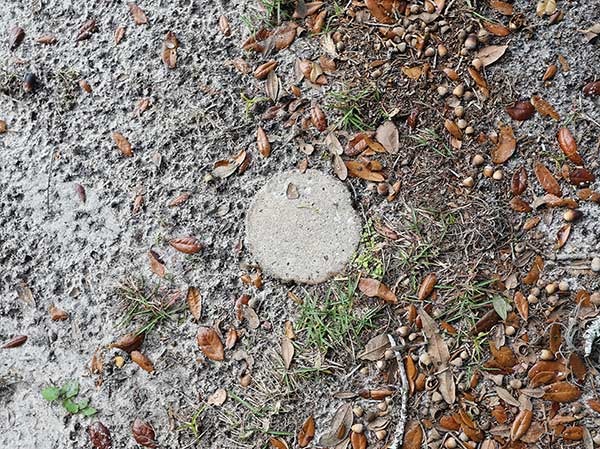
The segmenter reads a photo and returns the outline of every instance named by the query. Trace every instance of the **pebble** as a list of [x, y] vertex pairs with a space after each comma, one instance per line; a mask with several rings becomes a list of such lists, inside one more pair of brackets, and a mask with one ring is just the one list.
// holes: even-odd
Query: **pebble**
[[114, 362], [117, 367], [117, 368], [121, 368], [124, 366], [125, 360], [122, 356], [116, 356], [114, 360]]
[[530, 294], [538, 297], [541, 292], [539, 288], [537, 287], [535, 287], [531, 289]]
[[382, 441], [386, 437], [387, 433], [387, 431], [385, 430], [378, 430], [380, 431], [376, 431], [375, 434], [378, 440]]
[[431, 400], [436, 403], [439, 402], [441, 402], [443, 399], [442, 395], [441, 395], [437, 390], [432, 393]]
[[385, 351], [384, 356], [385, 360], [391, 360], [395, 355], [393, 350], [389, 349]]
[[569, 284], [565, 281], [560, 281], [558, 285], [558, 289], [563, 292], [565, 292], [569, 290]]
[[538, 297], [532, 294], [530, 294], [527, 299], [527, 301], [531, 304], [537, 304], [539, 301]]
[[595, 292], [591, 295], [590, 300], [594, 305], [600, 305], [600, 294], [599, 292]]
[[461, 359], [466, 360], [469, 358], [469, 354], [468, 351], [464, 350], [462, 352], [461, 350], [460, 357]]
[[554, 359], [554, 355], [551, 351], [547, 349], [543, 349], [540, 354], [540, 359], [546, 361], [550, 361]]
[[431, 363], [431, 358], [429, 354], [425, 352], [426, 353], [421, 354], [419, 358], [419, 362], [426, 366], [429, 366]]
[[594, 257], [591, 262], [591, 270], [595, 272], [600, 272], [600, 257]]
[[516, 390], [520, 389], [522, 386], [522, 381], [519, 379], [512, 379], [509, 383], [510, 387]]
[[464, 45], [465, 49], [471, 50], [475, 49], [477, 46], [477, 36], [473, 34], [470, 34], [466, 39]]
[[464, 113], [464, 107], [461, 105], [459, 105], [454, 108], [454, 114], [458, 117], [460, 118], [463, 117]]
[[416, 333], [411, 333], [408, 337], [409, 341], [413, 341], [417, 339], [418, 338], [418, 334]]
[[453, 95], [457, 97], [462, 97], [464, 94], [465, 89], [463, 84], [460, 84], [454, 88], [452, 92]]
[[468, 123], [462, 118], [457, 121], [457, 126], [461, 129], [465, 129], [468, 125]]
[[483, 64], [483, 63], [480, 58], [476, 58], [472, 61], [472, 65], [476, 70], [480, 70], [482, 68]]
[[600, 446], [600, 433], [598, 434], [597, 435], [593, 437], [593, 442], [596, 446]]
[[377, 369], [381, 371], [382, 370], [385, 368], [386, 364], [384, 360], [378, 360], [376, 363], [376, 365]]
[[475, 130], [473, 127], [474, 126], [467, 126], [465, 129], [465, 134], [470, 135], [474, 134]]
[[448, 89], [444, 86], [438, 86], [437, 91], [439, 95], [443, 97], [443, 96], [447, 95], [448, 91]]
[[443, 57], [447, 55], [448, 51], [446, 47], [442, 44], [439, 44], [437, 49], [438, 51], [438, 55], [441, 57]]
[[353, 433], [357, 433], [359, 434], [363, 433], [364, 429], [364, 428], [363, 424], [359, 423], [355, 423], [357, 424], [352, 425], [351, 430]]
[[368, 367], [362, 367], [359, 372], [363, 375], [367, 375], [369, 374], [369, 370]]
[[445, 441], [444, 446], [447, 449], [453, 449], [457, 448], [458, 444], [454, 437], [450, 437]]

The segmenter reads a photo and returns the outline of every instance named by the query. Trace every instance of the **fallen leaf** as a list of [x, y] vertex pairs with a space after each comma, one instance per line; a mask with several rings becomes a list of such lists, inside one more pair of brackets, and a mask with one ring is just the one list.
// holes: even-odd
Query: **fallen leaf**
[[398, 129], [394, 123], [388, 120], [378, 127], [375, 137], [378, 142], [382, 144], [386, 151], [391, 154], [396, 154], [399, 149], [399, 133]]
[[139, 349], [144, 341], [145, 337], [145, 333], [143, 332], [141, 333], [132, 333], [126, 334], [120, 337], [116, 342], [109, 345], [108, 348], [110, 349], [115, 348], [120, 349], [126, 352], [131, 353], [131, 352]]
[[363, 352], [359, 353], [357, 357], [363, 360], [376, 361], [382, 359], [386, 350], [390, 347], [390, 342], [388, 337], [385, 333], [376, 336], [370, 339], [367, 343]]
[[568, 441], [578, 441], [583, 440], [584, 434], [584, 426], [571, 426], [564, 429], [562, 433], [562, 438]]
[[519, 413], [516, 417], [511, 428], [511, 432], [510, 436], [512, 441], [517, 441], [526, 433], [530, 426], [532, 421], [533, 414], [531, 410], [523, 409]]
[[571, 223], [567, 223], [560, 228], [557, 233], [557, 241], [554, 247], [555, 250], [562, 248], [566, 243], [569, 237], [571, 230], [572, 226]]
[[528, 320], [529, 304], [526, 298], [521, 292], [517, 291], [514, 296], [514, 300], [517, 310], [525, 322]]
[[572, 352], [569, 357], [569, 366], [572, 372], [579, 382], [583, 382], [587, 373], [586, 365], [582, 358], [576, 353]]
[[231, 34], [231, 27], [229, 22], [226, 16], [222, 15], [221, 15], [218, 22], [220, 31], [225, 37], [229, 37]]
[[207, 327], [200, 327], [196, 336], [197, 344], [208, 359], [218, 361], [224, 360], [224, 348], [220, 338], [215, 329]]
[[219, 388], [212, 394], [207, 398], [207, 404], [219, 407], [224, 404], [227, 398], [227, 391], [223, 388]]
[[124, 26], [120, 26], [115, 29], [114, 36], [115, 45], [118, 45], [124, 37], [126, 29]]
[[490, 0], [490, 7], [497, 11], [501, 14], [508, 16], [510, 16], [514, 14], [513, 6], [509, 3], [499, 0]]
[[392, 303], [397, 303], [397, 298], [395, 294], [384, 284], [378, 280], [370, 278], [361, 278], [359, 282], [359, 290], [368, 297], [377, 297], [387, 302]]
[[534, 172], [539, 182], [544, 189], [549, 193], [558, 197], [562, 196], [561, 188], [558, 182], [554, 176], [546, 166], [539, 162], [537, 162], [534, 167]]
[[507, 45], [491, 45], [483, 48], [477, 52], [475, 57], [481, 61], [484, 67], [486, 67], [492, 64], [498, 60], [503, 56], [505, 52], [508, 47]]
[[315, 434], [315, 423], [314, 419], [312, 415], [310, 415], [303, 424], [302, 427], [298, 433], [298, 439], [297, 437], [299, 447], [303, 448], [307, 446], [313, 439]]
[[353, 449], [366, 449], [368, 444], [368, 442], [364, 432], [361, 433], [351, 432], [350, 437], [350, 441], [352, 448]]
[[165, 277], [164, 276], [166, 271], [163, 262], [157, 253], [151, 249], [148, 251], [148, 255], [150, 262], [150, 267], [152, 272], [161, 278]]
[[600, 95], [600, 81], [594, 81], [596, 82], [591, 82], [585, 85], [582, 90], [583, 94], [587, 96], [596, 96]]
[[543, 399], [560, 403], [565, 403], [572, 402], [576, 400], [581, 396], [581, 392], [578, 387], [574, 385], [567, 382], [557, 382], [544, 387], [544, 392]]
[[270, 437], [269, 441], [273, 449], [289, 449], [289, 447], [286, 442], [278, 438]]
[[139, 25], [147, 24], [148, 22], [147, 18], [143, 10], [133, 2], [128, 2], [128, 6], [136, 24]]
[[295, 352], [294, 347], [290, 339], [286, 336], [282, 336], [281, 341], [281, 353], [284, 364], [286, 370], [289, 370]]
[[263, 128], [259, 126], [257, 130], [257, 146], [258, 150], [262, 156], [266, 158], [270, 155], [271, 150], [271, 146], [267, 136]]
[[354, 417], [351, 404], [347, 403], [340, 406], [336, 411], [328, 427], [321, 436], [318, 442], [319, 446], [330, 447], [337, 446], [341, 441], [346, 439], [352, 425], [353, 419]]
[[417, 421], [410, 421], [406, 428], [406, 432], [404, 436], [403, 449], [420, 449], [422, 444], [423, 436], [423, 432], [420, 423]]
[[518, 101], [506, 107], [506, 111], [512, 119], [520, 121], [526, 120], [532, 117], [535, 112], [534, 106], [528, 101]]
[[79, 28], [78, 33], [76, 37], [76, 41], [80, 41], [89, 39], [96, 30], [96, 20], [93, 18], [88, 20]]
[[187, 292], [186, 296], [186, 300], [189, 309], [193, 317], [197, 320], [201, 320], [202, 310], [202, 301], [200, 293], [198, 287], [189, 286]]
[[521, 195], [525, 191], [527, 186], [528, 176], [526, 169], [522, 166], [517, 170], [516, 170], [512, 177], [511, 182], [511, 189], [514, 195]]
[[462, 132], [458, 126], [455, 122], [449, 119], [445, 119], [444, 126], [449, 133], [454, 137], [459, 140], [463, 139], [462, 138]]
[[546, 101], [539, 96], [535, 95], [531, 97], [531, 101], [533, 105], [537, 111], [540, 115], [550, 117], [556, 121], [560, 121], [560, 116], [556, 110]]
[[64, 321], [68, 319], [69, 317], [68, 313], [67, 313], [63, 310], [58, 308], [52, 304], [51, 306], [50, 304], [49, 310], [50, 316], [52, 321]]
[[198, 252], [203, 249], [203, 245], [197, 241], [197, 239], [193, 237], [186, 237], [182, 238], [173, 239], [169, 240], [169, 244], [175, 249], [180, 252], [187, 254], [194, 254]]
[[572, 169], [569, 175], [569, 182], [573, 185], [579, 186], [590, 183], [595, 181], [595, 177], [592, 172], [582, 167], [579, 167]]
[[437, 282], [437, 277], [435, 273], [428, 273], [425, 277], [421, 283], [417, 293], [417, 296], [420, 301], [427, 299], [432, 293]]
[[381, 173], [369, 170], [367, 163], [359, 161], [345, 161], [346, 167], [350, 176], [360, 178], [369, 181], [378, 182], [382, 182], [386, 179]]
[[91, 445], [96, 449], [110, 449], [112, 445], [111, 435], [109, 430], [104, 424], [99, 421], [96, 421], [87, 428], [87, 430], [90, 440]]
[[265, 92], [270, 99], [275, 103], [279, 100], [281, 93], [281, 84], [280, 80], [275, 71], [271, 71], [267, 76], [267, 79], [265, 85]]
[[113, 132], [112, 137], [118, 148], [125, 157], [133, 157], [132, 147], [128, 140], [119, 132]]
[[559, 131], [557, 135], [558, 142], [561, 149], [567, 158], [577, 165], [584, 166], [584, 162], [578, 152], [577, 144], [575, 140], [570, 132], [567, 128], [563, 127]]
[[311, 117], [313, 125], [321, 132], [325, 131], [327, 128], [327, 120], [321, 108], [316, 104], [314, 104], [311, 109]]
[[179, 195], [172, 200], [166, 205], [169, 207], [175, 207], [180, 205], [184, 203], [189, 199], [190, 195], [191, 194], [186, 192]]
[[483, 25], [486, 30], [490, 33], [496, 36], [503, 37], [508, 36], [510, 33], [510, 29], [502, 24], [485, 21], [483, 21]]
[[4, 344], [1, 348], [2, 349], [10, 349], [22, 346], [26, 341], [27, 341], [28, 337], [23, 335], [15, 337]]
[[334, 172], [339, 179], [343, 181], [347, 179], [348, 174], [348, 170], [342, 158], [337, 154], [332, 154], [332, 163]]
[[141, 367], [141, 368], [150, 373], [154, 371], [154, 368], [152, 363], [149, 358], [145, 356], [145, 355], [138, 351], [132, 351], [130, 354], [132, 361]]
[[372, 16], [379, 22], [385, 24], [390, 24], [394, 23], [394, 19], [391, 17], [392, 13], [392, 2], [388, 1], [382, 4], [377, 0], [365, 0], [365, 5], [369, 10]]
[[492, 161], [497, 164], [501, 164], [507, 161], [513, 154], [516, 148], [516, 140], [511, 126], [507, 125], [500, 127], [500, 132], [498, 140], [498, 144], [492, 152]]
[[163, 42], [162, 51], [162, 60], [166, 67], [172, 69], [176, 68], [177, 62], [177, 49], [179, 45], [179, 42], [175, 34], [170, 30], [166, 35]]
[[11, 50], [15, 49], [20, 45], [23, 40], [25, 36], [25, 32], [23, 28], [18, 26], [14, 26], [10, 31], [9, 36], [9, 46]]
[[136, 442], [141, 445], [153, 449], [158, 448], [158, 444], [155, 440], [155, 432], [153, 428], [147, 423], [138, 418], [136, 418], [132, 425], [132, 434]]

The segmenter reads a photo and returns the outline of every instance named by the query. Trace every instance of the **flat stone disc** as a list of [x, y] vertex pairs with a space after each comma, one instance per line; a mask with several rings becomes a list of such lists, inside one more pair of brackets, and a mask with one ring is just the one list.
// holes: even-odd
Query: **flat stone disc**
[[313, 284], [322, 282], [341, 272], [353, 256], [361, 237], [361, 223], [358, 215], [352, 206], [349, 192], [343, 183], [332, 177], [315, 170], [308, 170], [303, 174], [296, 170], [276, 174], [256, 195], [246, 217], [246, 245], [265, 273], [283, 280]]

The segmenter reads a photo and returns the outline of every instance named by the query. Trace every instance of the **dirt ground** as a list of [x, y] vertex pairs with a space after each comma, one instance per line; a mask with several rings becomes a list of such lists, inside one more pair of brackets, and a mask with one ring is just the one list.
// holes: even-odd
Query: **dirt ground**
[[[346, 276], [319, 286], [287, 285], [265, 276], [259, 289], [243, 281], [259, 270], [244, 246], [244, 216], [253, 196], [273, 174], [296, 167], [308, 158], [308, 167], [333, 174], [325, 137], [298, 124], [288, 128], [264, 115], [270, 102], [249, 103], [248, 99], [264, 97], [264, 82], [239, 72], [233, 61], [242, 57], [253, 70], [268, 59], [278, 60], [277, 72], [287, 90], [297, 58], [315, 60], [324, 53], [318, 36], [300, 35], [289, 48], [267, 56], [241, 50], [241, 45], [249, 36], [248, 21], [263, 13], [254, 0], [140, 0], [149, 23], [137, 26], [125, 2], [115, 0], [77, 3], [64, 0], [32, 1], [7, 0], [0, 23], [0, 116], [9, 129], [0, 138], [0, 343], [22, 334], [29, 338], [23, 346], [0, 352], [0, 447], [49, 449], [90, 447], [87, 426], [98, 418], [110, 429], [114, 448], [138, 447], [131, 436], [131, 424], [137, 417], [153, 425], [160, 447], [267, 448], [272, 437], [285, 439], [292, 448], [298, 431], [309, 414], [317, 421], [316, 445], [339, 406], [349, 402], [372, 410], [376, 404], [340, 394], [400, 382], [357, 358], [370, 337], [409, 326], [413, 341], [400, 331], [402, 357], [413, 357], [430, 380], [438, 374], [420, 358], [428, 345], [410, 316], [421, 280], [428, 271], [438, 274], [437, 297], [425, 300], [432, 316], [457, 328], [460, 336], [450, 345], [452, 356], [468, 351], [468, 366], [452, 365], [459, 391], [481, 367], [483, 382], [476, 396], [483, 430], [505, 439], [508, 431], [489, 416], [494, 407], [492, 375], [482, 368], [490, 353], [476, 354], [467, 332], [492, 305], [480, 298], [496, 295], [492, 280], [521, 281], [538, 254], [545, 260], [539, 304], [531, 305], [530, 348], [503, 382], [522, 377], [546, 343], [549, 315], [558, 314], [569, 342], [560, 348], [565, 358], [581, 345], [582, 332], [597, 313], [595, 304], [581, 311], [564, 293], [557, 305], [543, 293], [545, 284], [565, 280], [573, 294], [582, 288], [591, 293], [600, 287], [598, 275], [589, 269], [592, 258], [600, 255], [599, 204], [581, 201], [584, 218], [575, 225], [564, 248], [553, 250], [564, 210], [544, 209], [537, 229], [522, 231], [526, 216], [509, 209], [511, 175], [522, 165], [529, 171], [528, 202], [544, 194], [530, 167], [541, 159], [558, 174], [562, 163], [556, 141], [557, 124], [541, 117], [512, 124], [518, 142], [517, 153], [503, 165], [504, 179], [496, 182], [471, 163], [474, 154], [483, 154], [488, 165], [491, 145], [475, 139], [512, 120], [503, 109], [512, 102], [539, 94], [553, 105], [573, 132], [588, 169], [598, 176], [600, 119], [599, 98], [581, 95], [583, 85], [600, 79], [600, 39], [587, 43], [580, 31], [600, 22], [600, 3], [581, 1], [558, 1], [565, 18], [552, 26], [529, 1], [514, 1], [514, 9], [523, 12], [527, 25], [505, 38], [491, 37], [489, 43], [510, 45], [500, 60], [485, 69], [491, 97], [482, 106], [476, 99], [465, 103], [465, 115], [475, 135], [445, 155], [450, 143], [442, 124], [451, 111], [434, 87], [446, 81], [442, 71], [416, 81], [405, 77], [400, 67], [419, 64], [413, 53], [391, 51], [370, 19], [363, 22], [353, 12], [366, 9], [356, 2], [328, 4], [330, 32], [339, 31], [344, 47], [326, 86], [318, 89], [302, 84], [305, 103], [333, 104], [331, 93], [374, 85], [382, 96], [359, 101], [369, 130], [375, 130], [384, 119], [374, 111], [400, 109], [392, 118], [401, 133], [398, 153], [380, 155], [390, 185], [400, 180], [400, 191], [391, 202], [377, 192], [377, 185], [354, 177], [345, 180], [364, 225], [364, 239]], [[318, 348], [303, 326], [311, 301], [324, 302], [329, 294], [342, 303], [358, 274], [384, 281], [400, 300], [394, 306], [358, 293], [346, 313], [369, 322], [359, 333]], [[137, 330], [143, 320], [122, 323], [133, 297], [167, 302], [175, 297], [170, 316], [146, 334], [142, 351], [155, 365], [152, 374], [140, 369], [123, 350], [106, 348], [123, 334]], [[460, 431], [433, 437], [440, 415], [456, 408], [431, 402], [432, 388], [411, 394], [408, 419], [422, 424], [426, 434], [422, 447], [438, 447]], [[77, 379], [82, 393], [98, 411], [97, 418], [72, 415], [41, 397], [42, 388]], [[482, 2], [448, 2], [447, 19], [453, 27], [445, 38], [450, 54], [458, 54], [462, 46], [458, 28], [477, 24], [467, 10], [508, 22]], [[240, 336], [222, 363], [207, 360], [196, 343], [197, 327], [216, 325], [224, 335], [234, 327]], [[215, 162], [235, 156], [244, 149], [252, 156], [246, 172], [221, 179], [210, 179]], [[600, 427], [599, 411], [570, 405], [553, 405], [553, 413], [576, 416], [594, 438]], [[280, 344], [289, 320], [298, 332], [293, 369], [283, 367]], [[548, 430], [530, 447], [600, 447], [589, 440], [566, 441]], [[177, 67], [169, 70], [161, 60], [162, 41], [170, 30], [178, 36]], [[581, 403], [596, 398], [597, 370], [587, 358], [587, 378], [576, 382], [584, 393]], [[193, 236], [205, 247], [197, 254], [183, 254], [168, 244], [171, 239]], [[187, 310], [185, 298], [189, 286], [196, 286], [202, 298], [202, 316], [195, 320]], [[541, 76], [561, 54], [571, 67], [545, 84]], [[264, 127], [273, 148], [266, 159], [256, 151], [256, 126]], [[235, 303], [246, 293], [256, 314], [237, 321]], [[112, 132], [122, 133], [132, 145], [133, 157], [124, 157], [113, 142]], [[150, 267], [148, 251], [154, 250], [168, 272], [161, 280]], [[85, 40], [75, 41], [80, 26], [94, 17], [98, 28]], [[25, 30], [25, 39], [11, 51], [7, 38], [16, 24]], [[392, 423], [403, 421], [399, 394], [390, 402]], [[223, 405], [207, 405], [208, 397], [222, 387], [229, 395]], [[369, 433], [370, 448], [388, 447], [394, 438], [391, 428], [381, 442]], [[48, 311], [52, 304], [68, 313], [68, 321], [52, 321]], [[313, 143], [317, 150], [309, 156], [298, 149], [297, 137]], [[37, 77], [33, 92], [25, 92], [21, 83], [28, 72]], [[416, 131], [405, 122], [415, 109], [422, 111]], [[323, 106], [331, 126], [340, 116], [338, 109]], [[228, 37], [218, 28], [221, 15], [228, 19], [232, 32]], [[39, 44], [35, 39], [50, 33], [58, 39], [53, 45]], [[471, 56], [451, 58], [453, 67], [468, 66]], [[525, 325], [510, 342], [516, 353], [526, 329]], [[104, 362], [100, 374], [91, 372], [94, 354]], [[464, 297], [468, 293], [477, 304], [463, 313]], [[114, 32], [120, 26], [127, 27], [123, 39], [115, 45]], [[190, 197], [177, 207], [168, 204], [184, 192]], [[338, 131], [343, 144], [358, 130]], [[546, 409], [535, 408], [536, 421], [544, 423]], [[135, 109], [144, 98], [150, 102], [143, 114]], [[519, 408], [506, 406], [511, 423]], [[188, 425], [196, 414], [198, 435]], [[438, 137], [417, 140], [432, 129]], [[475, 181], [472, 189], [462, 183], [470, 175]], [[90, 84], [90, 94], [79, 86], [81, 79]], [[504, 295], [512, 298], [516, 286], [508, 286]], [[121, 369], [114, 363], [117, 356], [125, 359]], [[525, 296], [535, 287], [522, 285]]]

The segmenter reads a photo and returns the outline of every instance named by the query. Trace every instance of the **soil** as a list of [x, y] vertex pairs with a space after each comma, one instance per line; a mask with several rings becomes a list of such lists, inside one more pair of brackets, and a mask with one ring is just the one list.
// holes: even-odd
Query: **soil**
[[[137, 416], [154, 426], [161, 447], [263, 448], [275, 430], [291, 441], [310, 413], [316, 418], [317, 440], [344, 399], [333, 394], [384, 384], [372, 367], [357, 375], [362, 363], [355, 359], [370, 337], [409, 323], [404, 309], [379, 306], [363, 296], [356, 303], [360, 317], [375, 306], [379, 312], [374, 326], [334, 353], [308, 348], [296, 354], [296, 365], [307, 370], [303, 375], [285, 376], [279, 346], [287, 321], [298, 321], [302, 309], [296, 298], [324, 298], [331, 287], [345, 284], [345, 278], [318, 286], [289, 286], [266, 276], [259, 289], [243, 281], [259, 273], [243, 243], [245, 214], [254, 195], [273, 175], [295, 167], [307, 158], [294, 139], [304, 132], [295, 127], [288, 129], [263, 118], [269, 102], [261, 102], [247, 110], [244, 98], [264, 97], [263, 83], [236, 70], [233, 61], [241, 56], [254, 68], [273, 56], [279, 63], [277, 71], [286, 84], [293, 76], [295, 58], [317, 59], [323, 52], [318, 38], [299, 37], [289, 49], [267, 57], [242, 51], [241, 44], [249, 35], [244, 20], [259, 13], [253, 1], [140, 1], [150, 23], [136, 26], [125, 2], [99, 1], [89, 5], [58, 0], [32, 2], [9, 0], [0, 19], [0, 36], [18, 24], [26, 31], [24, 42], [11, 52], [5, 39], [0, 48], [0, 118], [9, 125], [0, 142], [0, 342], [21, 334], [29, 337], [23, 346], [0, 353], [0, 447], [47, 449], [89, 447], [88, 419], [43, 400], [41, 388], [75, 379], [112, 433], [113, 447], [136, 447], [129, 428]], [[532, 236], [521, 232], [524, 219], [508, 210], [510, 174], [521, 165], [540, 159], [555, 168], [556, 127], [540, 117], [513, 126], [520, 142], [518, 154], [506, 164], [503, 182], [484, 177], [469, 164], [473, 155], [482, 151], [489, 163], [489, 146], [479, 146], [473, 138], [448, 157], [415, 143], [405, 118], [418, 106], [422, 126], [443, 135], [444, 108], [430, 86], [401, 77], [399, 67], [409, 59], [374, 46], [373, 26], [343, 16], [338, 24], [348, 51], [323, 89], [304, 89], [304, 98], [326, 103], [327, 94], [371, 80], [372, 62], [389, 57], [402, 61], [376, 80], [385, 94], [369, 111], [400, 109], [394, 119], [401, 131], [400, 153], [382, 157], [391, 181], [402, 180], [397, 200], [389, 202], [375, 191], [376, 186], [354, 178], [347, 181], [356, 208], [365, 224], [360, 252], [373, 243], [378, 257], [365, 263], [372, 274], [380, 259], [387, 284], [411, 305], [424, 272], [436, 271], [440, 285], [456, 284], [458, 292], [497, 273], [506, 281], [518, 268], [528, 268], [537, 253], [546, 259], [544, 282], [566, 279], [571, 289], [597, 290], [600, 280], [588, 269], [592, 257], [599, 254], [598, 203], [581, 203], [584, 216], [559, 254], [552, 250], [563, 212], [548, 210]], [[464, 108], [478, 135], [510, 120], [503, 107], [538, 92], [570, 123], [582, 154], [596, 176], [600, 125], [598, 98], [581, 96], [581, 86], [600, 77], [600, 46], [584, 41], [579, 30], [600, 22], [600, 9], [585, 1], [564, 2], [565, 19], [553, 26], [536, 16], [531, 2], [518, 0], [513, 6], [526, 15], [527, 27], [509, 37], [510, 47], [502, 59], [485, 70], [492, 98], [482, 111], [475, 100]], [[123, 351], [106, 348], [122, 334], [137, 330], [138, 320], [119, 327], [129, 306], [124, 290], [176, 300], [184, 308], [187, 287], [198, 287], [204, 304], [201, 318], [195, 321], [185, 310], [148, 332], [142, 351], [154, 363], [154, 373], [143, 372]], [[194, 340], [199, 325], [215, 325], [224, 333], [236, 326], [241, 338], [224, 362], [207, 361]], [[248, 171], [222, 179], [209, 179], [215, 162], [233, 157], [244, 149], [252, 155]], [[207, 407], [200, 415], [200, 439], [182, 427], [219, 387], [233, 393], [221, 407]], [[448, 49], [458, 54], [457, 30], [473, 22], [463, 14], [469, 2], [457, 1], [447, 20], [456, 27], [448, 37]], [[177, 69], [167, 69], [161, 60], [161, 45], [168, 30], [178, 35]], [[326, 145], [314, 134], [317, 150], [309, 159], [310, 168], [332, 174]], [[186, 255], [169, 246], [169, 239], [195, 236], [205, 246], [198, 254]], [[547, 87], [540, 80], [547, 67], [560, 53], [569, 62], [570, 71], [557, 74]], [[246, 293], [259, 322], [236, 321], [235, 302]], [[273, 148], [270, 158], [262, 158], [255, 147], [257, 123], [265, 128]], [[419, 394], [410, 408], [410, 418], [435, 417], [425, 394]], [[112, 132], [121, 132], [133, 145], [133, 157], [125, 158], [113, 143]], [[162, 280], [151, 271], [148, 250], [158, 253], [168, 273]], [[77, 29], [92, 16], [98, 25], [88, 40], [76, 42]], [[67, 321], [51, 321], [48, 310], [52, 304], [70, 314]], [[21, 85], [26, 72], [38, 79], [33, 92], [24, 92]], [[234, 33], [225, 37], [218, 27], [220, 15], [226, 15]], [[105, 361], [102, 375], [90, 373], [94, 353]], [[58, 37], [54, 45], [36, 44], [35, 39], [47, 33]], [[408, 349], [417, 356], [425, 345], [420, 336]], [[114, 33], [118, 26], [126, 26], [124, 39], [115, 46]], [[190, 199], [172, 208], [168, 203], [186, 191]], [[473, 175], [477, 189], [464, 189], [461, 179]], [[598, 419], [592, 415], [583, 421], [590, 430], [598, 429]], [[594, 393], [590, 377], [582, 386], [586, 399]], [[142, 99], [150, 99], [150, 107], [141, 114], [135, 110]], [[578, 315], [573, 306], [565, 313], [570, 327]], [[239, 382], [249, 371], [253, 382], [246, 388]], [[78, 87], [80, 79], [89, 82], [91, 94]], [[122, 369], [114, 365], [116, 356], [126, 357]], [[478, 5], [480, 13], [494, 15], [485, 5]], [[337, 112], [332, 108], [326, 110], [332, 122]], [[532, 351], [544, 344], [534, 340]], [[451, 348], [457, 354], [466, 344]], [[514, 250], [521, 241], [526, 249]]]

